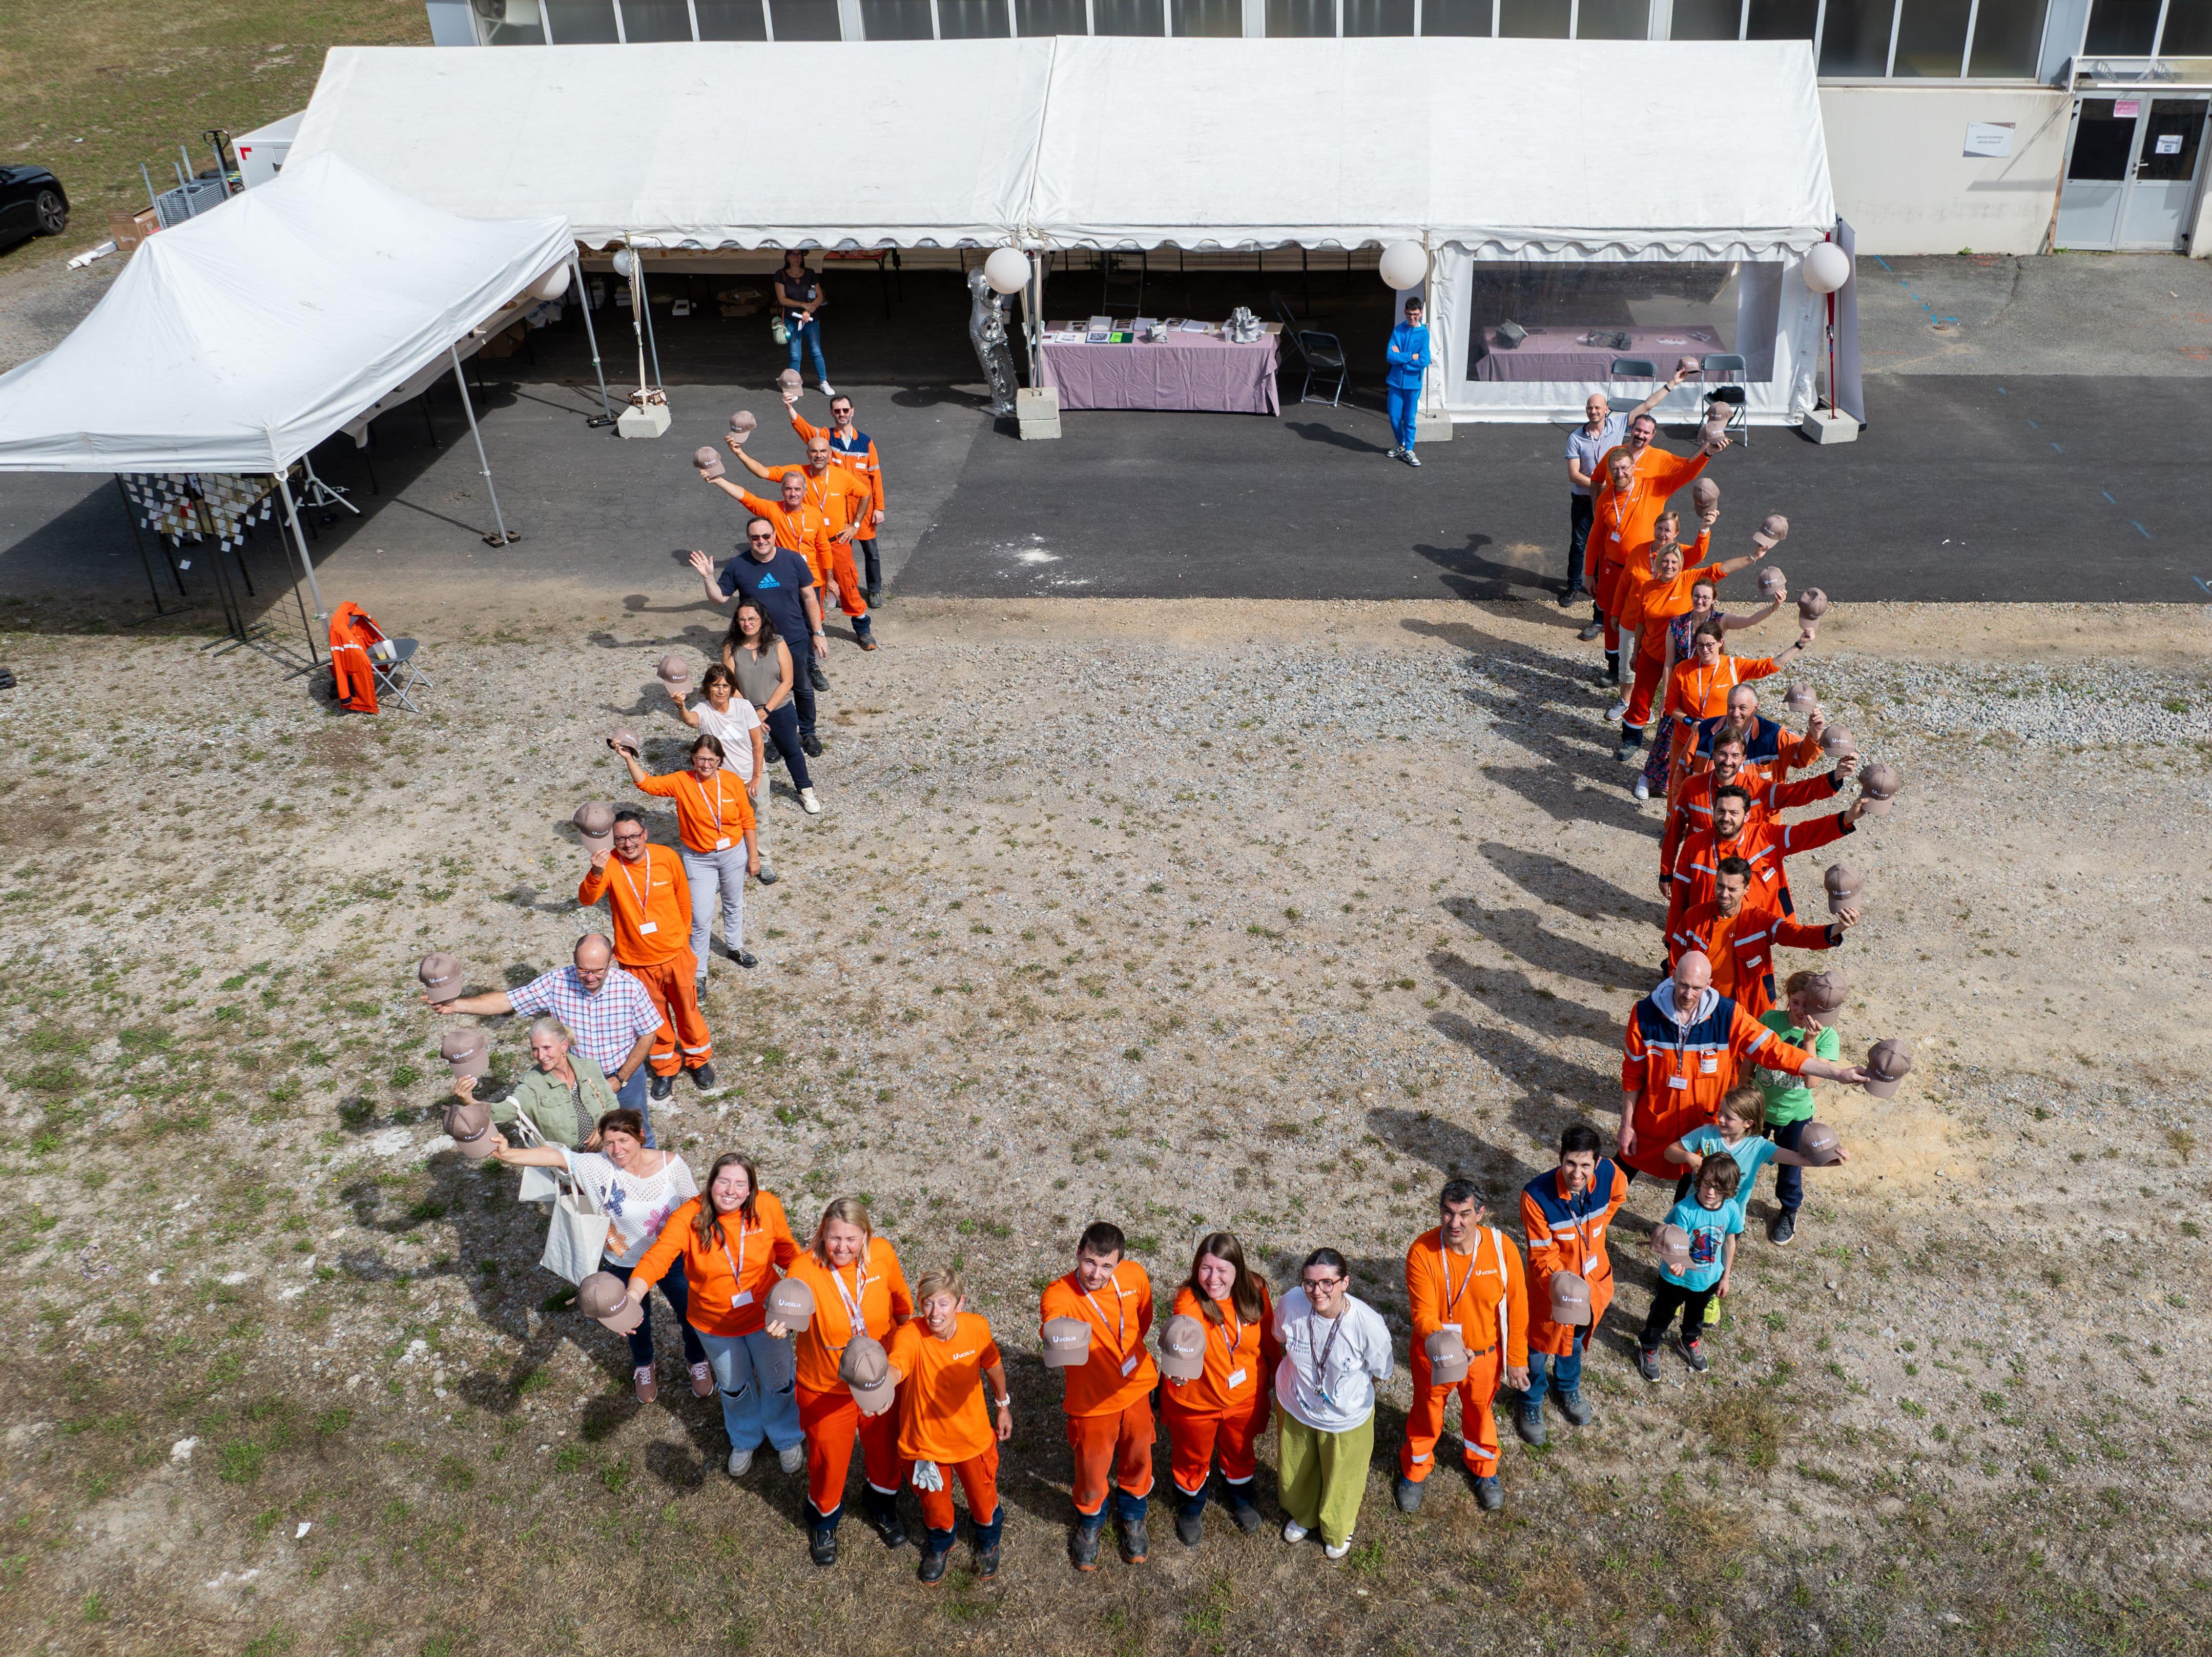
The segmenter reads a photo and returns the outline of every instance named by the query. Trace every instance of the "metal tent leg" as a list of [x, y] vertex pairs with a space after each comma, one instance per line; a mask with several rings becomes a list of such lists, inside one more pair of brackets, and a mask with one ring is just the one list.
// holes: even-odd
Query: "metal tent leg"
[[[280, 472], [276, 477], [308, 589], [315, 605], [314, 622], [326, 624], [329, 613], [321, 598], [311, 557], [301, 526], [286, 473]], [[311, 665], [319, 665], [313, 623], [309, 622], [302, 602], [302, 621], [309, 645]], [[295, 586], [295, 600], [299, 594]]]
[[570, 264], [573, 283], [583, 317], [603, 406], [603, 417], [590, 420], [586, 423], [594, 426], [611, 425], [617, 418], [612, 413], [592, 315], [590, 298], [580, 259], [573, 251]]
[[483, 537], [488, 545], [502, 547], [519, 540], [520, 536], [509, 533], [505, 526], [477, 423], [468, 393], [462, 362], [455, 345], [449, 347], [458, 384], [480, 462], [480, 474], [484, 478], [495, 515], [496, 533]]

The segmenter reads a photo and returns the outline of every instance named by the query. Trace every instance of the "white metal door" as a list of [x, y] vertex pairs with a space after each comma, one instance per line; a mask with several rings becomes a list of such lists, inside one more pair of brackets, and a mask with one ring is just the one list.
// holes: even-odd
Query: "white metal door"
[[2078, 100], [2075, 131], [2059, 200], [2054, 245], [2061, 248], [2109, 250], [2118, 247], [2121, 218], [2138, 141], [2143, 99], [2094, 95]]
[[2160, 98], [2149, 101], [2140, 122], [2141, 130], [2119, 227], [2119, 247], [2172, 251], [2179, 247], [2190, 206], [2195, 196], [2207, 115], [2206, 101], [2190, 98]]

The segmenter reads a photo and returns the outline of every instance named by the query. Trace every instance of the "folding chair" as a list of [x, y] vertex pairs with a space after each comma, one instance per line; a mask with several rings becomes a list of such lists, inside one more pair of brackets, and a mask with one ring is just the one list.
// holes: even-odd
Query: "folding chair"
[[380, 636], [368, 649], [368, 665], [380, 691], [418, 714], [422, 711], [408, 693], [418, 685], [431, 688], [434, 683], [415, 661], [420, 642], [411, 637], [392, 639]]
[[1706, 392], [1706, 405], [1719, 401], [1731, 405], [1726, 430], [1747, 449], [1749, 442], [1746, 386], [1741, 382], [1748, 374], [1746, 358], [1739, 354], [1713, 354], [1702, 358], [1705, 376], [1731, 373], [1738, 377], [1739, 383], [1717, 385]]
[[[389, 697], [414, 712], [422, 712], [410, 695], [417, 685], [428, 687], [433, 683], [415, 662], [419, 642], [411, 638], [391, 639], [359, 605], [349, 600], [340, 603], [331, 617], [329, 638], [334, 692], [343, 705], [357, 711], [376, 713], [381, 698]], [[361, 682], [365, 669], [370, 682]]]
[[1628, 357], [1616, 357], [1612, 360], [1608, 373], [1610, 380], [1638, 379], [1656, 381], [1661, 378], [1657, 372], [1656, 364], [1652, 360]]
[[1297, 319], [1284, 295], [1278, 290], [1270, 290], [1269, 304], [1282, 325], [1285, 336], [1292, 336], [1298, 326]]
[[1309, 330], [1294, 332], [1300, 356], [1305, 360], [1307, 369], [1299, 402], [1307, 402], [1316, 374], [1336, 376], [1330, 404], [1340, 407], [1341, 395], [1348, 378], [1348, 368], [1341, 344], [1335, 335]]

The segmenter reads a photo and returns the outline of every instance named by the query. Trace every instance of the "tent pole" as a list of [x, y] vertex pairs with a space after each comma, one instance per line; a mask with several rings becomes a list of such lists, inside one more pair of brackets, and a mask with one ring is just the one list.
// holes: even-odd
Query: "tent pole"
[[572, 247], [570, 266], [577, 298], [582, 313], [603, 406], [604, 419], [590, 423], [593, 424], [611, 424], [614, 421], [591, 312], [591, 303], [580, 258]]
[[483, 538], [491, 545], [504, 546], [520, 538], [507, 532], [477, 423], [469, 396], [457, 344], [449, 347], [461, 396], [480, 461], [480, 473], [485, 480], [495, 514], [497, 534]]
[[[315, 620], [326, 623], [329, 614], [323, 602], [307, 545], [301, 532], [294, 499], [289, 489], [289, 479], [285, 471], [276, 473], [276, 480], [307, 586], [315, 605]], [[305, 617], [303, 606], [303, 630], [307, 634], [312, 661], [320, 665], [313, 625]]]
[[645, 268], [641, 259], [633, 247], [632, 253], [637, 280], [637, 293], [643, 320], [644, 334], [652, 356], [652, 365], [654, 387], [665, 390], [650, 312], [649, 294], [647, 288]]

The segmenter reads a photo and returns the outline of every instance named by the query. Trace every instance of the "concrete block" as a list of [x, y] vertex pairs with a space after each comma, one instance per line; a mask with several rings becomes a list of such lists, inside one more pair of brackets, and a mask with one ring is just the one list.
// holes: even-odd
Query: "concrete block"
[[1856, 442], [1860, 429], [1857, 422], [1848, 415], [1816, 409], [1804, 416], [1800, 429], [1816, 443], [1825, 446]]

